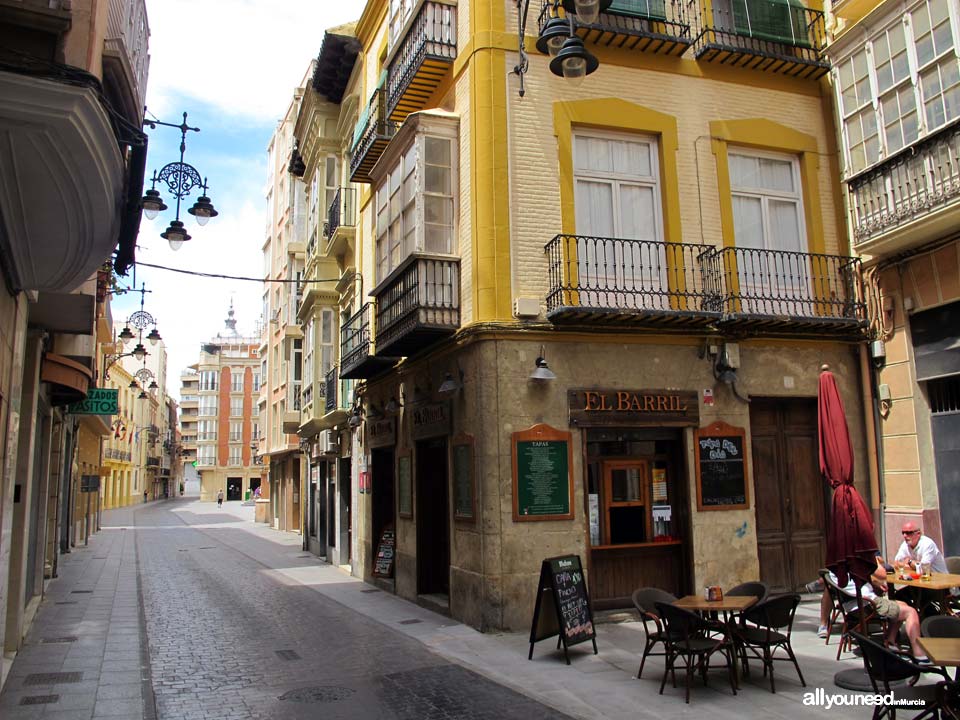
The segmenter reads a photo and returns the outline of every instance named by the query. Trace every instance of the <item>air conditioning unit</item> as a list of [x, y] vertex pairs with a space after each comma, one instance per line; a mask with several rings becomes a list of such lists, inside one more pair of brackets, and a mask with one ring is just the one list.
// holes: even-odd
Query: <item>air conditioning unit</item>
[[339, 434], [330, 430], [326, 430], [321, 433], [320, 440], [320, 449], [322, 454], [327, 455], [340, 455]]

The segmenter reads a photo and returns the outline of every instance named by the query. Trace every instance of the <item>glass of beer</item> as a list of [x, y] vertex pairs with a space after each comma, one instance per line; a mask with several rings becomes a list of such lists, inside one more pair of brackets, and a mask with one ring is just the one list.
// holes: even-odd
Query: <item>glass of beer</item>
[[931, 563], [921, 563], [921, 580], [931, 580]]

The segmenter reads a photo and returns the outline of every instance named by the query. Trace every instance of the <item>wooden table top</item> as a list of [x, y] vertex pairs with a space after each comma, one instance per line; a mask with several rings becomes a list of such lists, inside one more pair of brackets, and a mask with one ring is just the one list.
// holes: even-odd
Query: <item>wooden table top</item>
[[899, 575], [893, 574], [888, 575], [888, 583], [899, 585], [931, 589], [934, 590], [946, 590], [952, 587], [960, 586], [960, 574], [940, 573], [931, 573], [931, 578], [928, 580], [916, 579], [918, 580], [905, 580], [900, 578]]
[[960, 638], [934, 638], [922, 637], [917, 639], [920, 645], [928, 656], [933, 664], [944, 666], [960, 666]]
[[702, 595], [687, 595], [672, 603], [676, 606], [693, 611], [742, 611], [756, 603], [758, 599], [754, 596], [724, 596], [723, 600], [715, 601], [709, 601], [704, 599]]

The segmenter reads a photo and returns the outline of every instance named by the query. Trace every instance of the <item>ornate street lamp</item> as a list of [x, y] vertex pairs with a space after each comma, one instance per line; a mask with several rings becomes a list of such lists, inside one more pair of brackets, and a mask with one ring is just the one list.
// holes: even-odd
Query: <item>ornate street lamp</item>
[[[110, 367], [124, 357], [134, 357], [139, 361], [145, 363], [145, 358], [149, 353], [143, 343], [143, 333], [146, 328], [152, 326], [151, 330], [146, 337], [152, 346], [162, 339], [156, 327], [157, 323], [156, 319], [148, 312], [144, 308], [146, 290], [143, 283], [138, 291], [141, 295], [140, 309], [131, 314], [118, 336], [122, 348], [128, 342], [136, 337], [138, 342], [132, 351], [105, 355], [104, 375], [108, 376]], [[142, 380], [139, 374], [143, 372], [150, 373], [148, 379], [153, 378], [153, 374], [144, 367], [135, 377]], [[137, 328], [137, 336], [133, 334], [131, 327]], [[129, 387], [133, 388], [137, 384], [135, 379]]]
[[186, 211], [195, 217], [199, 225], [204, 225], [219, 214], [207, 194], [208, 186], [206, 181], [192, 165], [184, 162], [185, 146], [185, 139], [187, 131], [199, 132], [199, 128], [189, 126], [186, 121], [187, 113], [183, 112], [183, 123], [176, 125], [156, 120], [144, 119], [144, 125], [154, 129], [159, 125], [176, 128], [181, 131], [180, 158], [177, 162], [168, 163], [158, 172], [154, 170], [151, 189], [147, 190], [141, 201], [141, 205], [145, 216], [152, 221], [161, 211], [168, 209], [155, 185], [159, 182], [164, 183], [176, 200], [175, 218], [161, 235], [169, 244], [172, 250], [178, 250], [183, 243], [191, 239], [180, 219], [181, 201], [188, 197], [198, 187], [202, 192], [192, 207]]

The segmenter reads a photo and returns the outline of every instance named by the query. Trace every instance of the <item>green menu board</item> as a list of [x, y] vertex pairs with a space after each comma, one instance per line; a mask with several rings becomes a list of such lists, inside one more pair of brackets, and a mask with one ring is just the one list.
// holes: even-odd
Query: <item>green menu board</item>
[[514, 521], [573, 519], [571, 496], [572, 492], [571, 474], [572, 464], [571, 438], [570, 433], [557, 430], [546, 425], [537, 425], [529, 430], [513, 433], [513, 457]]
[[399, 516], [409, 518], [413, 516], [412, 484], [411, 477], [411, 456], [409, 451], [401, 451], [398, 455], [397, 466], [398, 505], [397, 509]]

